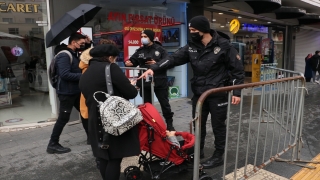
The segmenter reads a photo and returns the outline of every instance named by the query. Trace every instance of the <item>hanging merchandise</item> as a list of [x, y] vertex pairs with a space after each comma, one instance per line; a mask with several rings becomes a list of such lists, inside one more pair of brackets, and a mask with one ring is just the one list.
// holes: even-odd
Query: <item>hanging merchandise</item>
[[15, 56], [21, 56], [23, 53], [23, 49], [20, 47], [17, 46], [11, 49], [11, 53]]

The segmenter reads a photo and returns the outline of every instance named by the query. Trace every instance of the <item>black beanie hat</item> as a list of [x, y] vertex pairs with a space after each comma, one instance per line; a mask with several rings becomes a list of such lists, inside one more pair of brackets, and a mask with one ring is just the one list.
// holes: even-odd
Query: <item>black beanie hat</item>
[[142, 31], [141, 34], [146, 34], [152, 43], [154, 40], [155, 33], [151, 30], [147, 30], [149, 29]]
[[210, 24], [208, 20], [205, 16], [196, 16], [192, 18], [189, 23], [189, 27], [192, 27], [200, 31], [201, 32], [205, 33], [209, 33], [210, 31]]
[[102, 45], [98, 45], [91, 49], [89, 53], [91, 55], [89, 56], [96, 57], [113, 56], [118, 56], [120, 52], [118, 48], [116, 46], [109, 44], [100, 44]]

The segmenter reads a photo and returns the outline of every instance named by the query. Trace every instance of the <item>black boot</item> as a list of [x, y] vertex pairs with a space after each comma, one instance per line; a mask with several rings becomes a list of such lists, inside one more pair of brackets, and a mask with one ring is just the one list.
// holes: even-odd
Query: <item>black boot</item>
[[204, 169], [208, 169], [216, 167], [223, 165], [223, 157], [224, 151], [220, 150], [215, 150], [215, 151], [211, 157], [202, 163], [201, 163]]
[[50, 142], [47, 147], [47, 153], [52, 154], [56, 153], [59, 154], [67, 153], [71, 151], [71, 149], [70, 148], [66, 148], [59, 144], [60, 143]]
[[171, 131], [175, 131], [175, 128], [173, 126], [173, 120], [172, 119], [170, 120], [166, 120], [167, 128], [167, 130]]

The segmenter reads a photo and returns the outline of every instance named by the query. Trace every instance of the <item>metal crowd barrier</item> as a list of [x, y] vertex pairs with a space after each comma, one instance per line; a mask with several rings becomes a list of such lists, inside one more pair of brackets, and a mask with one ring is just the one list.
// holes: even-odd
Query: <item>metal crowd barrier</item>
[[[276, 71], [284, 72], [285, 77], [262, 82], [253, 83], [217, 88], [209, 90], [202, 94], [197, 103], [195, 120], [195, 134], [196, 138], [195, 145], [193, 180], [197, 180], [199, 176], [198, 166], [200, 162], [200, 143], [202, 106], [207, 97], [212, 94], [222, 92], [228, 92], [228, 106], [226, 124], [227, 128], [226, 137], [226, 141], [222, 179], [246, 179], [262, 168], [274, 161], [282, 161], [291, 163], [300, 162], [311, 162], [309, 161], [300, 161], [300, 153], [302, 146], [302, 131], [305, 90], [305, 80], [303, 76], [296, 72], [271, 68]], [[238, 89], [251, 91], [250, 96], [241, 95], [241, 101], [240, 105], [231, 105], [232, 91]], [[285, 155], [290, 155], [289, 161], [278, 157]], [[233, 164], [232, 167], [227, 167], [227, 164]], [[243, 170], [238, 171], [239, 167], [243, 167]], [[226, 177], [227, 172], [231, 174]], [[287, 151], [292, 150], [291, 154]]]
[[[127, 70], [131, 71], [130, 74], [132, 74], [132, 77], [129, 77], [129, 79], [137, 80], [139, 72], [141, 74], [142, 74], [149, 69], [145, 68], [133, 67], [119, 67], [124, 70]], [[154, 80], [153, 76], [148, 76], [150, 77], [146, 79], [145, 82], [150, 82], [151, 80], [151, 104], [154, 104]], [[144, 82], [142, 79], [141, 87], [142, 101], [144, 100]], [[136, 104], [136, 99], [134, 99], [134, 104], [137, 105], [139, 104], [137, 102]], [[144, 102], [140, 103], [143, 104], [143, 103]]]

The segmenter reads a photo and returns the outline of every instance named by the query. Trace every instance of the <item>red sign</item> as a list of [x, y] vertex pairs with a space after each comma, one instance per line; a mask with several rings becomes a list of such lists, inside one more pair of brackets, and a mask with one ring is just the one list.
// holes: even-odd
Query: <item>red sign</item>
[[173, 18], [164, 17], [156, 16], [149, 16], [134, 14], [128, 14], [117, 12], [109, 12], [108, 16], [108, 20], [111, 21], [120, 21], [130, 23], [148, 24], [165, 25], [174, 25], [175, 23], [175, 19]]
[[[125, 61], [129, 59], [136, 51], [136, 50], [142, 46], [141, 41], [141, 33], [142, 31], [147, 29], [152, 30], [155, 32], [155, 36], [154, 40], [159, 41], [161, 42], [162, 32], [161, 26], [157, 25], [149, 24], [136, 24], [134, 25], [130, 23], [123, 25], [123, 31], [124, 55], [124, 59]], [[128, 70], [127, 75], [128, 77], [132, 77], [133, 75], [134, 74], [130, 74]]]

